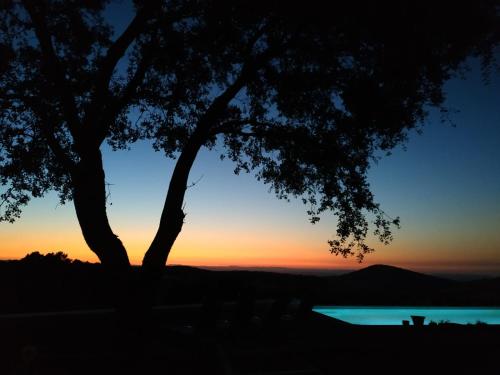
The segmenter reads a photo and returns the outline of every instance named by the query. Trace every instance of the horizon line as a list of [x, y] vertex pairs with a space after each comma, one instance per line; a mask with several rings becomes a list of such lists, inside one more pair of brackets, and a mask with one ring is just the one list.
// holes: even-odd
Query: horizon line
[[[361, 265], [357, 268], [349, 267], [334, 267], [330, 268], [326, 267], [308, 266], [264, 265], [239, 265], [235, 264], [227, 265], [213, 265], [199, 264], [177, 263], [167, 264], [164, 267], [175, 266], [180, 266], [212, 270], [243, 270], [271, 272], [275, 271], [280, 271], [284, 273], [315, 275], [324, 275], [328, 274], [337, 275], [356, 271], [376, 265], [385, 265], [419, 273], [437, 276], [443, 275], [458, 276], [477, 276], [500, 277], [500, 269], [495, 269], [483, 270], [473, 269], [469, 270], [465, 269], [446, 269], [423, 267], [415, 267], [396, 264], [378, 263]], [[17, 258], [5, 257], [0, 256], [0, 261], [12, 261], [21, 260], [21, 257]], [[71, 258], [69, 259], [94, 264], [100, 264], [100, 262]], [[140, 267], [141, 263], [131, 263], [131, 266]]]

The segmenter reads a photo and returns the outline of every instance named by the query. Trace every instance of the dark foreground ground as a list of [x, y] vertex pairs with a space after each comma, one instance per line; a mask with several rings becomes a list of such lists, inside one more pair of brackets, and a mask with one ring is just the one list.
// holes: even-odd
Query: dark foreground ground
[[337, 305], [500, 306], [500, 278], [463, 282], [442, 279], [388, 266], [375, 266], [340, 276], [320, 277], [244, 271], [218, 272], [186, 267], [167, 267], [160, 281], [154, 310], [150, 313], [118, 314], [113, 311], [113, 290], [105, 287], [112, 284], [99, 265], [67, 260], [62, 253], [44, 255], [33, 253], [22, 260], [0, 262], [0, 375], [21, 374], [41, 375], [76, 374], [218, 374], [291, 375], [359, 373], [478, 374], [500, 374], [500, 327], [483, 325], [465, 326], [452, 325], [392, 327], [354, 326], [310, 312], [310, 305]]
[[156, 309], [148, 319], [149, 328], [145, 334], [131, 326], [123, 330], [127, 323], [117, 323], [116, 316], [112, 311], [102, 311], [0, 317], [0, 374], [210, 374], [335, 374], [348, 373], [495, 374], [499, 373], [500, 326], [468, 326], [446, 325], [415, 327], [392, 326], [388, 327], [352, 326], [315, 313], [303, 314], [279, 314], [273, 321], [267, 320], [272, 303], [260, 302], [254, 316], [243, 325], [234, 319], [235, 305], [225, 304], [219, 316], [211, 322], [200, 323], [200, 314], [205, 307], [198, 305], [190, 305]]

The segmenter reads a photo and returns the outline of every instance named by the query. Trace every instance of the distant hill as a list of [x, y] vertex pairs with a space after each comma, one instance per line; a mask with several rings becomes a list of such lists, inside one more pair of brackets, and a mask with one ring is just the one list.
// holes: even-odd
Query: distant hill
[[[117, 293], [112, 287], [113, 283], [100, 264], [73, 261], [57, 254], [44, 255], [37, 253], [21, 260], [0, 261], [0, 313], [38, 311], [54, 311], [93, 308], [113, 307], [113, 295]], [[207, 297], [227, 301], [236, 301], [243, 292], [257, 299], [296, 298], [316, 300], [316, 296], [324, 291], [325, 281], [320, 277], [258, 271], [214, 271], [188, 266], [177, 265], [166, 267], [158, 286], [156, 305], [202, 303]], [[139, 267], [133, 267], [135, 272], [140, 272]]]
[[385, 265], [374, 265], [363, 269], [334, 277], [329, 277], [328, 281], [330, 296], [338, 304], [370, 304], [375, 305], [382, 304], [386, 305], [413, 304], [417, 305], [424, 304], [433, 304], [438, 303], [437, 297], [441, 291], [454, 287], [457, 282], [450, 280], [428, 275], [396, 267]]
[[500, 306], [500, 277], [490, 278], [484, 277], [477, 280], [464, 280], [460, 281], [425, 274], [387, 265], [376, 265], [336, 277], [330, 278], [329, 283], [329, 296], [340, 304], [377, 304], [395, 305], [399, 304], [410, 305], [487, 306]]
[[355, 284], [358, 283], [363, 283], [364, 286], [376, 287], [397, 286], [402, 288], [425, 287], [437, 287], [448, 286], [455, 283], [454, 281], [442, 278], [387, 265], [382, 265], [374, 265], [352, 272], [338, 276], [338, 280]]
[[[500, 278], [494, 278], [471, 281], [455, 281], [386, 265], [376, 265], [337, 276], [318, 276], [243, 270], [209, 270], [186, 266], [167, 266], [158, 286], [156, 304], [178, 304], [201, 303], [208, 297], [226, 301], [235, 301], [244, 293], [257, 299], [295, 298], [308, 300], [317, 305], [395, 305], [500, 306]], [[111, 307], [114, 303], [110, 297], [116, 292], [108, 288], [110, 279], [100, 265], [70, 260], [60, 255], [43, 256], [35, 254], [18, 261], [0, 261], [0, 313], [30, 311], [48, 311], [106, 307]]]

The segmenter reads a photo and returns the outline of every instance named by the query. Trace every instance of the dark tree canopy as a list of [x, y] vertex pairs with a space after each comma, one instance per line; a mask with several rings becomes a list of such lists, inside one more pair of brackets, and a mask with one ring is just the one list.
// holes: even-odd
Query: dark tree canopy
[[430, 106], [444, 109], [443, 83], [464, 71], [468, 56], [480, 58], [485, 71], [490, 67], [499, 38], [499, 1], [467, 1], [333, 2], [157, 0], [132, 2], [136, 15], [120, 36], [114, 34], [112, 15], [106, 14], [107, 1], [53, 0], [3, 0], [0, 11], [0, 142], [1, 220], [14, 221], [31, 197], [41, 197], [51, 189], [58, 192], [62, 202], [73, 200], [85, 240], [104, 264], [128, 264], [127, 253], [107, 222], [104, 177], [100, 149], [103, 141], [120, 150], [140, 139], [151, 139], [154, 148], [177, 160], [156, 236], [144, 258], [144, 265], [153, 268], [163, 266], [185, 218], [182, 208], [189, 170], [200, 148], [224, 144], [224, 155], [235, 162], [237, 172], [250, 172], [273, 189], [279, 198], [297, 197], [304, 200], [313, 223], [327, 210], [338, 216], [337, 238], [330, 242], [332, 253], [345, 255], [356, 254], [360, 259], [371, 250], [364, 242], [372, 220], [376, 235], [385, 243], [392, 239], [391, 226], [400, 222], [385, 215], [374, 199], [366, 178], [371, 161], [405, 141], [410, 130], [422, 125]]

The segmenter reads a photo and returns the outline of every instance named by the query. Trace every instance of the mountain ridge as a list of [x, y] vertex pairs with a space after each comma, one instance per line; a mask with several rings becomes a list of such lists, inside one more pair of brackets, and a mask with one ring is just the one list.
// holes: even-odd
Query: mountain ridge
[[399, 267], [382, 264], [375, 264], [355, 271], [344, 274], [338, 276], [338, 278], [346, 280], [366, 280], [375, 279], [379, 282], [386, 281], [391, 278], [395, 278], [404, 279], [405, 281], [420, 282], [424, 282], [445, 283], [454, 282], [453, 280], [441, 277], [415, 271]]

